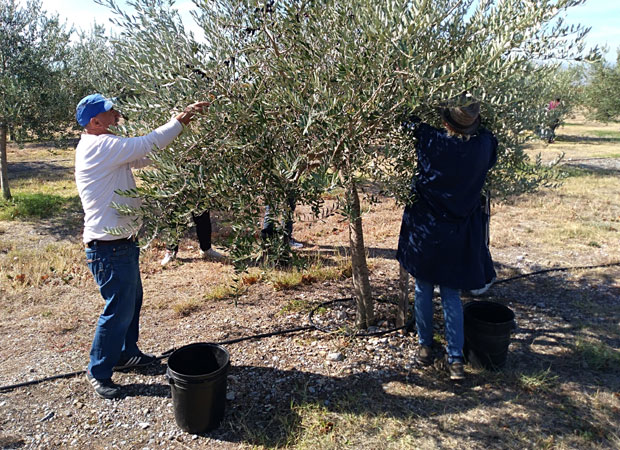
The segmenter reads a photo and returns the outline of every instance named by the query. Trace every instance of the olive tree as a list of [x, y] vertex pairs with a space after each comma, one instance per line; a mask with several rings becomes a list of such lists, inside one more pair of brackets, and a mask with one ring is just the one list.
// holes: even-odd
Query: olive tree
[[[119, 66], [136, 94], [125, 106], [142, 126], [151, 125], [170, 110], [194, 99], [213, 98], [213, 106], [176, 145], [156, 156], [155, 170], [143, 172], [144, 186], [131, 194], [146, 197], [141, 213], [154, 234], [166, 223], [163, 210], [181, 215], [196, 208], [221, 207], [235, 212], [235, 236], [249, 236], [262, 203], [286, 211], [286, 196], [291, 190], [318, 209], [321, 189], [339, 187], [341, 213], [347, 218], [357, 312], [356, 324], [364, 329], [374, 323], [374, 310], [363, 236], [361, 194], [367, 182], [376, 181], [402, 203], [410, 201], [409, 185], [417, 167], [412, 143], [401, 131], [401, 122], [411, 114], [438, 125], [437, 109], [466, 90], [482, 102], [484, 122], [498, 136], [500, 161], [489, 180], [494, 192], [506, 195], [530, 191], [554, 179], [539, 163], [529, 162], [521, 146], [538, 121], [547, 86], [560, 61], [583, 57], [580, 42], [586, 31], [578, 27], [565, 27], [557, 14], [582, 0], [465, 0], [384, 0], [292, 0], [284, 1], [222, 0], [196, 3], [195, 19], [205, 34], [199, 39], [184, 31], [171, 1], [130, 1], [139, 15], [126, 14], [111, 0], [104, 1], [118, 12], [118, 23], [123, 29], [118, 44]], [[251, 247], [241, 245], [233, 249], [246, 254]]]
[[604, 61], [599, 61], [597, 64], [593, 65], [587, 75], [584, 104], [591, 112], [593, 118], [604, 122], [616, 120], [620, 117], [620, 52], [619, 50], [616, 64], [610, 64]]
[[71, 31], [66, 29], [56, 16], [49, 16], [41, 7], [41, 2], [37, 0], [29, 0], [25, 7], [20, 7], [16, 0], [3, 0], [0, 4], [0, 177], [4, 199], [9, 199], [11, 195], [8, 180], [6, 149], [8, 133], [15, 139], [22, 139], [28, 136], [38, 137], [47, 135], [68, 125], [71, 109], [75, 106], [68, 91], [59, 88], [63, 83], [66, 73], [66, 62], [69, 49], [69, 39]]

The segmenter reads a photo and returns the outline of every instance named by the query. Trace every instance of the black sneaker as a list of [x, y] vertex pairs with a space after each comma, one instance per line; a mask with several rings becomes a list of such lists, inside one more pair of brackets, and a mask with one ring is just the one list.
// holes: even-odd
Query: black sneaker
[[106, 379], [96, 379], [91, 375], [89, 371], [86, 371], [86, 377], [89, 383], [93, 386], [96, 393], [101, 397], [107, 399], [112, 399], [119, 398], [121, 394], [120, 386], [116, 385], [110, 378]]
[[450, 364], [448, 362], [448, 367], [450, 376], [450, 380], [455, 381], [461, 381], [465, 379], [464, 364], [462, 361], [455, 361]]
[[424, 345], [420, 345], [417, 352], [416, 356], [417, 360], [420, 364], [424, 366], [428, 366], [432, 364], [433, 360], [432, 347]]
[[139, 354], [129, 357], [122, 356], [118, 362], [114, 367], [114, 370], [120, 370], [129, 368], [140, 367], [144, 367], [153, 364], [157, 359], [154, 355], [140, 352]]
[[464, 362], [460, 359], [453, 359], [451, 363], [449, 357], [446, 353], [443, 358], [435, 361], [435, 368], [442, 371], [447, 371], [451, 381], [461, 381], [465, 379]]

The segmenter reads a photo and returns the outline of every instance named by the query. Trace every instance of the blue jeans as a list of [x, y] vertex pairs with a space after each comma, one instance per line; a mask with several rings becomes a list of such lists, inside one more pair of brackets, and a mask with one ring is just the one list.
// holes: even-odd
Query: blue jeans
[[[266, 204], [264, 218], [263, 227], [261, 231], [261, 237], [264, 239], [273, 235], [274, 233], [274, 223], [272, 215], [271, 208]], [[293, 230], [293, 220], [289, 219], [283, 224], [287, 239], [291, 239]], [[295, 195], [289, 195], [287, 198], [287, 202], [290, 209], [291, 216], [293, 215], [296, 208], [297, 200]]]
[[[456, 359], [462, 360], [464, 340], [463, 310], [459, 290], [440, 285], [440, 292], [444, 314], [445, 326], [445, 335], [447, 343], [447, 354], [451, 360]], [[415, 278], [415, 313], [419, 344], [431, 347], [433, 340], [433, 303], [432, 303], [434, 287], [432, 283]]]
[[139, 270], [139, 248], [135, 242], [126, 241], [112, 244], [101, 244], [94, 242], [86, 251], [87, 263], [105, 301], [104, 309], [98, 320], [90, 354], [90, 361], [88, 369], [93, 377], [97, 379], [106, 379], [111, 377], [113, 368], [122, 356], [127, 357], [136, 356], [139, 352], [137, 345], [139, 333], [139, 318], [143, 295], [142, 286]]

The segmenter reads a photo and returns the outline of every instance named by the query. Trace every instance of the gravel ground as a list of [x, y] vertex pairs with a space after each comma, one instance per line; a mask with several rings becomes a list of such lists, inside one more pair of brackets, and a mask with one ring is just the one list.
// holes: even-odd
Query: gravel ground
[[[587, 362], [574, 360], [574, 337], [588, 328], [612, 348], [620, 348], [616, 331], [620, 324], [620, 267], [582, 271], [553, 272], [495, 285], [484, 298], [509, 306], [515, 313], [518, 327], [511, 340], [506, 372], [495, 376], [467, 366], [467, 382], [455, 386], [439, 368], [422, 368], [415, 362], [416, 335], [396, 333], [356, 338], [313, 330], [226, 345], [231, 357], [225, 416], [219, 429], [195, 436], [181, 431], [175, 421], [165, 362], [139, 371], [116, 372], [113, 379], [124, 386], [125, 398], [111, 401], [97, 397], [81, 375], [0, 393], [0, 448], [236, 449], [290, 446], [304, 426], [298, 407], [310, 404], [336, 414], [382, 414], [397, 418], [415, 416], [418, 433], [436, 439], [434, 448], [454, 447], [449, 426], [433, 419], [449, 411], [462, 414], [461, 422], [469, 426], [456, 448], [502, 448], [501, 441], [515, 434], [484, 423], [502, 418], [509, 430], [524, 427], [524, 434], [569, 436], [564, 448], [579, 448], [585, 440], [570, 441], [576, 421], [591, 424], [587, 431], [601, 438], [590, 442], [592, 448], [614, 448], [603, 431], [620, 423], [620, 381], [617, 373], [592, 369]], [[207, 301], [189, 315], [178, 314], [171, 306], [201, 295], [230, 275], [230, 266], [198, 259], [196, 248], [184, 241], [177, 264], [163, 270], [157, 264], [163, 250], [153, 248], [144, 255], [142, 267], [145, 293], [140, 344], [144, 350], [158, 353], [193, 342], [213, 342], [307, 325], [309, 310], [325, 301], [351, 296], [350, 279], [319, 282], [279, 291], [264, 283], [253, 284], [235, 305], [230, 299]], [[1, 285], [0, 352], [0, 386], [84, 369], [101, 300], [92, 280], [87, 278], [70, 283], [17, 290]], [[617, 247], [588, 248], [582, 252], [559, 248], [536, 248], [517, 235], [512, 245], [491, 248], [500, 279], [545, 268], [617, 261]], [[378, 297], [393, 300], [396, 296], [398, 269], [393, 257], [401, 210], [388, 202], [365, 216], [365, 229], [368, 240], [373, 288]], [[346, 228], [334, 218], [318, 224], [299, 224], [297, 238], [332, 250], [346, 243]], [[554, 391], [519, 391], [514, 381], [518, 374], [551, 368], [560, 381]], [[354, 314], [351, 304], [341, 303], [321, 309], [315, 321], [334, 330], [352, 326]], [[3, 239], [28, 237], [32, 246], [44, 245], [47, 238], [59, 242], [59, 235], [42, 233], [36, 224], [13, 224], [4, 231]], [[378, 302], [379, 326], [392, 327], [393, 306]], [[594, 417], [592, 395], [598, 403], [609, 401], [604, 418]], [[511, 208], [497, 209], [496, 223], [510, 220]], [[517, 442], [530, 448], [542, 446], [533, 436]], [[436, 308], [437, 335], [443, 334], [440, 308]], [[533, 412], [525, 423], [520, 408]], [[416, 393], [401, 394], [398, 386], [404, 386]], [[76, 236], [67, 236], [69, 246]]]

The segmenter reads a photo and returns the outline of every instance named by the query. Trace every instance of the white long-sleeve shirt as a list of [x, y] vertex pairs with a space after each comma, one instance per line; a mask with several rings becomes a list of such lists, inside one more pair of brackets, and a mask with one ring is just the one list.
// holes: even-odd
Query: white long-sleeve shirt
[[140, 199], [120, 196], [114, 191], [132, 189], [136, 187], [131, 169], [145, 166], [149, 162], [147, 155], [156, 148], [163, 148], [170, 144], [182, 131], [182, 125], [177, 119], [173, 119], [145, 136], [129, 138], [108, 134], [97, 135], [83, 134], [76, 149], [75, 162], [75, 180], [85, 215], [83, 241], [87, 243], [93, 240], [112, 240], [131, 236], [129, 231], [119, 236], [109, 234], [104, 230], [119, 227], [129, 229], [136, 217], [121, 216], [111, 205], [113, 202], [134, 207], [140, 207]]

